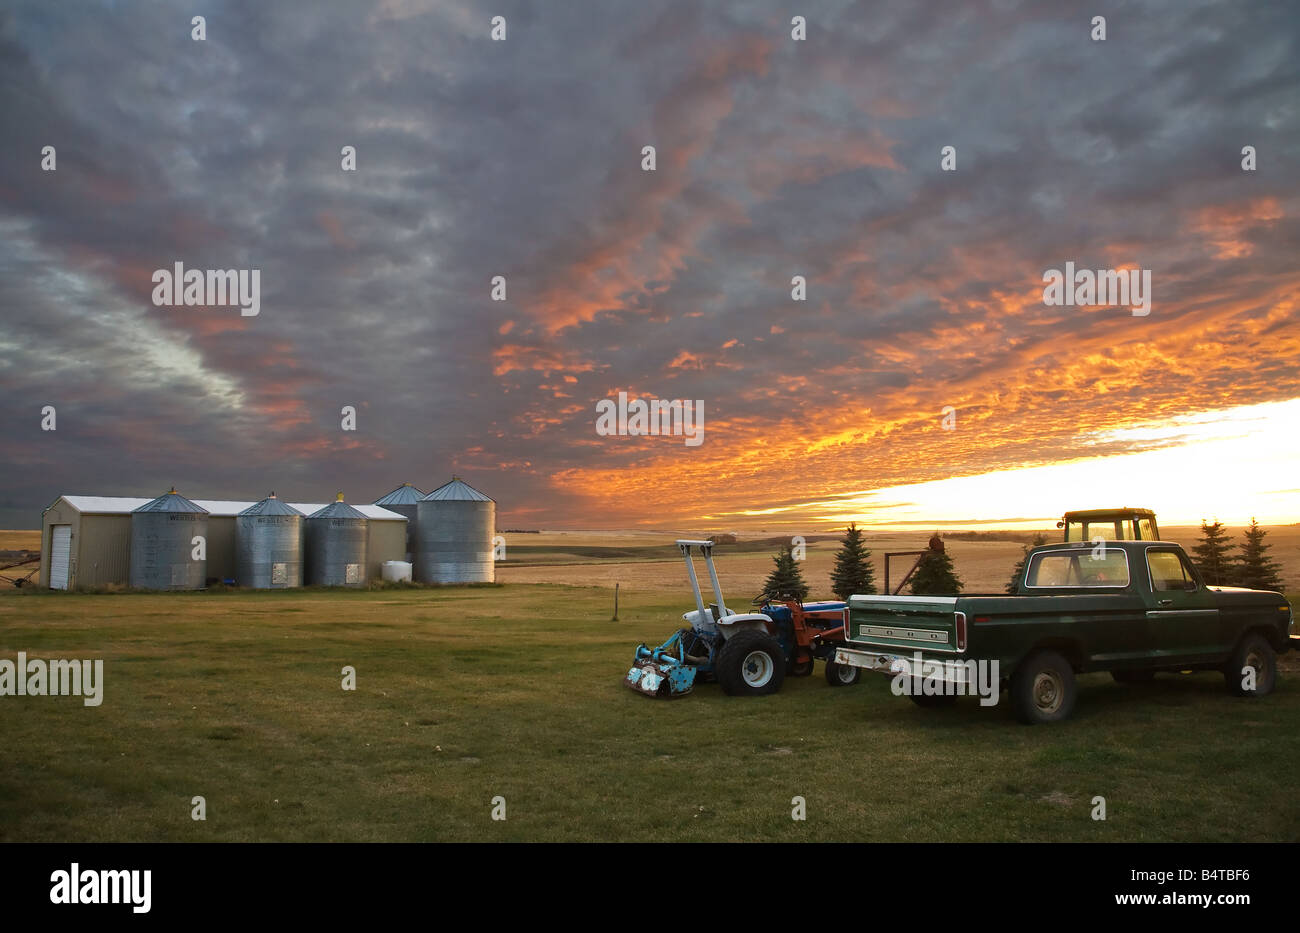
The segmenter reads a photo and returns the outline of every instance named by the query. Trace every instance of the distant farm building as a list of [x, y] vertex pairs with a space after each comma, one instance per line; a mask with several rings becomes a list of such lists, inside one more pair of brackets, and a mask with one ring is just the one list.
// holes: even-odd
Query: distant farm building
[[411, 483], [404, 483], [391, 492], [376, 500], [373, 504], [405, 516], [407, 520], [407, 554], [405, 560], [412, 561], [417, 549], [417, 503], [426, 495]]
[[258, 501], [187, 499], [174, 489], [154, 499], [122, 497], [60, 496], [43, 512], [40, 586], [57, 589], [119, 585], [166, 590], [196, 589], [216, 582], [256, 588], [285, 588], [311, 584], [358, 586], [383, 579], [385, 564], [418, 568], [417, 581], [429, 583], [494, 582], [495, 501], [455, 477], [426, 496], [411, 484], [404, 484], [371, 505], [350, 505], [341, 496], [333, 503], [287, 503], [272, 494]]
[[[171, 493], [158, 499], [92, 496], [60, 496], [43, 512], [40, 586], [60, 589], [109, 585], [142, 585], [154, 588], [173, 588], [171, 552], [184, 543], [188, 553], [191, 534], [173, 539], [155, 530], [136, 544], [137, 556], [150, 562], [145, 577], [132, 572], [133, 520], [140, 525], [141, 517], [133, 512], [163, 500], [155, 509], [164, 509]], [[206, 520], [206, 565], [202, 574], [205, 582], [235, 581], [243, 585], [255, 585], [257, 580], [237, 581], [236, 520], [240, 514], [254, 508], [259, 502], [197, 499], [184, 500], [207, 514], [179, 511], [173, 513]], [[406, 517], [378, 505], [350, 506], [366, 519], [364, 535], [364, 566], [361, 570], [364, 580], [380, 580], [383, 561], [404, 559], [407, 552]], [[310, 517], [326, 508], [326, 503], [287, 503], [294, 511]], [[156, 526], [169, 519], [166, 510], [144, 513]], [[192, 586], [192, 580], [178, 580], [175, 588]], [[184, 530], [192, 532], [199, 522]]]

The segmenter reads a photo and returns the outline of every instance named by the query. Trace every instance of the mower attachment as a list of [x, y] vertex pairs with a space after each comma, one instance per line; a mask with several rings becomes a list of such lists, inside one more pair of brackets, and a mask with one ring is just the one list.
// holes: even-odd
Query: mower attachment
[[636, 650], [634, 664], [627, 674], [624, 683], [629, 688], [652, 697], [667, 699], [688, 694], [692, 691], [697, 669], [690, 661], [701, 661], [686, 655], [682, 640], [683, 631], [679, 631], [660, 647], [652, 649], [641, 643]]

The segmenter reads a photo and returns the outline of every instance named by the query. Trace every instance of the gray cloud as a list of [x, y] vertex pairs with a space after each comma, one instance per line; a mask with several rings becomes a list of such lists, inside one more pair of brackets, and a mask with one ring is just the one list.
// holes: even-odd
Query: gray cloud
[[[1106, 44], [1087, 40], [1094, 4], [818, 4], [804, 44], [789, 41], [789, 14], [780, 4], [260, 3], [209, 3], [206, 43], [189, 40], [189, 12], [153, 3], [82, 5], [17, 2], [0, 15], [0, 389], [6, 492], [0, 525], [28, 528], [57, 493], [151, 494], [174, 482], [192, 495], [253, 497], [274, 485], [307, 500], [341, 489], [367, 500], [406, 480], [431, 487], [454, 470], [499, 499], [506, 524], [623, 522], [678, 499], [656, 476], [699, 457], [681, 447], [603, 442], [592, 431], [594, 401], [618, 390], [707, 400], [713, 444], [743, 456], [760, 437], [860, 423], [864, 440], [743, 468], [744, 496], [756, 509], [861, 488], [1058, 459], [1076, 431], [1164, 413], [1296, 396], [1295, 316], [1265, 320], [1296, 281], [1297, 19], [1288, 3], [1113, 5]], [[1162, 315], [1146, 320], [1008, 307], [1067, 258], [1098, 268], [1134, 261], [1155, 271]], [[152, 307], [149, 274], [180, 259], [190, 268], [261, 268], [263, 312], [258, 318]], [[1203, 349], [1184, 361], [1153, 359], [1105, 392], [1059, 371], [1083, 346], [1121, 365], [1157, 335], [1208, 331], [1241, 350], [1242, 359]], [[646, 491], [620, 511], [589, 512], [580, 486], [558, 475], [644, 470]], [[981, 445], [956, 449], [920, 426], [958, 396], [981, 425]], [[809, 277], [809, 302], [789, 302], [791, 275]], [[360, 431], [339, 432], [339, 408], [357, 405]], [[508, 275], [510, 302], [489, 301], [489, 280]], [[1258, 146], [1260, 171], [1240, 173], [1239, 149]], [[509, 41], [488, 41], [488, 18], [507, 16]], [[41, 404], [59, 408], [58, 432], [39, 431]], [[640, 147], [658, 146], [659, 172], [640, 172]], [[959, 172], [939, 171], [941, 146], [958, 147]], [[357, 146], [359, 172], [339, 171], [341, 146]], [[58, 173], [39, 171], [40, 148], [58, 147]]]

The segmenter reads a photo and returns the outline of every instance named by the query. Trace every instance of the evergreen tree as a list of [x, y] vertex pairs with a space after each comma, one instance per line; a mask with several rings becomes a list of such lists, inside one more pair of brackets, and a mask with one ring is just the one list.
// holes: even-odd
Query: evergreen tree
[[1016, 564], [1010, 579], [1003, 591], [1009, 594], [1014, 594], [1016, 590], [1024, 569], [1025, 563], [1030, 550], [1048, 543], [1045, 536], [1042, 532], [1035, 534], [1030, 544], [1023, 546], [1022, 551], [1022, 556]]
[[877, 594], [877, 588], [874, 582], [874, 572], [870, 559], [870, 551], [865, 544], [863, 532], [852, 522], [848, 527], [840, 548], [836, 553], [834, 566], [831, 575], [832, 591], [838, 599], [845, 601], [853, 594]]
[[961, 592], [962, 586], [960, 579], [956, 576], [952, 559], [946, 551], [930, 550], [922, 558], [920, 564], [911, 580], [911, 594], [916, 595], [953, 595]]
[[1272, 546], [1262, 542], [1267, 533], [1257, 525], [1256, 519], [1252, 518], [1250, 527], [1244, 532], [1245, 542], [1241, 547], [1241, 552], [1236, 561], [1235, 585], [1256, 589], [1281, 591], [1282, 583], [1279, 575], [1280, 565], [1269, 557], [1267, 552]]
[[1203, 519], [1201, 525], [1201, 542], [1193, 547], [1193, 562], [1208, 585], [1234, 585], [1239, 569], [1232, 553], [1236, 546], [1227, 535], [1226, 527], [1217, 520], [1212, 526]]
[[785, 543], [773, 558], [775, 567], [766, 580], [763, 591], [764, 595], [774, 597], [794, 595], [801, 601], [807, 597], [809, 588], [793, 555], [791, 546]]

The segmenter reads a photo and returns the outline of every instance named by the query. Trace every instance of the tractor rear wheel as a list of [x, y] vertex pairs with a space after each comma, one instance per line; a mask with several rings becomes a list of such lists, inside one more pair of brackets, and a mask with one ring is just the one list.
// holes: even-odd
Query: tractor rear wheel
[[777, 692], [783, 683], [786, 669], [786, 660], [778, 641], [765, 633], [753, 630], [737, 632], [725, 640], [715, 667], [717, 678], [726, 693], [735, 696], [759, 696]]

